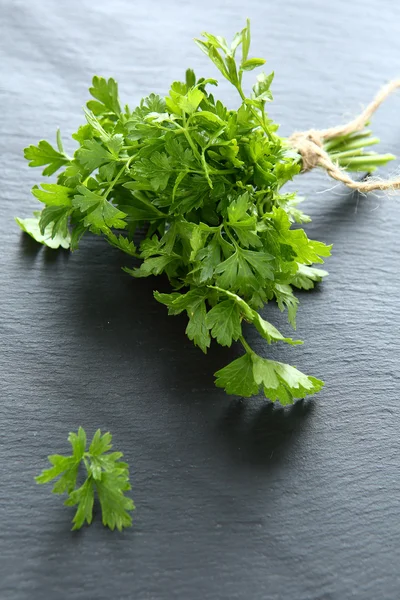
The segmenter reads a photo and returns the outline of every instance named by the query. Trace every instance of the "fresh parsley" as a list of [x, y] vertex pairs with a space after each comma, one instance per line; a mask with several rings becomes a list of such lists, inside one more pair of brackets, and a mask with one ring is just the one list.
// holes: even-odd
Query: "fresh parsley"
[[[252, 323], [266, 342], [299, 343], [281, 333], [258, 312], [267, 302], [275, 300], [282, 311], [287, 311], [289, 323], [295, 328], [298, 302], [293, 289], [310, 289], [328, 273], [314, 266], [330, 255], [331, 246], [309, 239], [304, 230], [292, 225], [311, 221], [299, 208], [299, 198], [282, 190], [302, 169], [301, 157], [278, 132], [278, 125], [267, 115], [267, 104], [272, 100], [271, 85], [275, 74], [260, 72], [250, 93], [243, 89], [243, 73], [264, 66], [265, 60], [250, 55], [250, 26], [249, 21], [230, 44], [222, 37], [206, 33], [196, 43], [235, 90], [239, 101], [236, 109], [227, 108], [215, 95], [217, 79], [198, 77], [188, 68], [184, 81], [174, 81], [166, 98], [150, 93], [134, 110], [120, 103], [117, 82], [95, 76], [89, 91], [92, 97], [85, 110], [86, 121], [72, 137], [80, 145], [71, 158], [65, 152], [58, 132], [56, 149], [46, 140], [25, 149], [25, 156], [31, 166], [44, 167], [43, 176], [58, 172], [56, 183], [36, 185], [32, 193], [45, 207], [32, 218], [17, 221], [21, 228], [39, 242], [49, 246], [77, 249], [82, 236], [90, 234], [100, 235], [112, 246], [141, 261], [139, 266], [133, 261], [124, 270], [135, 278], [164, 274], [169, 279], [172, 291], [166, 295], [155, 292], [155, 299], [167, 306], [170, 315], [187, 313], [187, 336], [205, 353], [213, 340], [225, 347], [239, 340], [246, 353], [216, 373], [216, 384], [228, 393], [248, 397], [263, 391], [267, 398], [286, 404], [322, 389], [322, 381], [305, 375], [293, 367], [257, 355], [243, 337], [243, 322]], [[113, 477], [118, 485], [121, 514], [118, 518], [105, 509], [105, 524], [123, 527], [129, 520], [124, 511], [132, 504], [122, 502], [126, 471], [103, 469], [99, 480], [90, 452], [84, 459], [90, 477], [83, 487], [71, 493], [68, 503], [79, 503], [76, 526], [90, 519], [94, 485], [98, 490], [100, 501], [106, 505], [107, 484]], [[365, 130], [326, 143], [325, 149], [337, 163], [350, 170], [372, 169], [390, 159], [363, 150], [378, 141]], [[61, 488], [68, 491], [75, 472], [73, 466], [63, 475]], [[139, 247], [135, 245], [135, 231], [146, 231]], [[63, 471], [61, 459], [55, 459], [54, 474]]]
[[[69, 457], [57, 454], [48, 456], [51, 468], [45, 470], [35, 479], [38, 484], [44, 484], [58, 478], [52, 490], [55, 494], [69, 494], [64, 503], [67, 506], [78, 506], [73, 520], [73, 530], [81, 529], [85, 522], [91, 524], [93, 516], [93, 507], [96, 493], [101, 508], [103, 525], [109, 527], [112, 531], [116, 528], [120, 531], [124, 528], [132, 525], [132, 518], [129, 513], [135, 509], [133, 501], [124, 494], [131, 489], [128, 464], [120, 460], [124, 454], [120, 452], [109, 452], [112, 447], [112, 436], [109, 432], [102, 435], [100, 430], [97, 430], [87, 451], [86, 433], [80, 426], [78, 432], [69, 434], [68, 439], [72, 447], [72, 453]], [[86, 480], [78, 487], [77, 481], [81, 462], [86, 469]]]

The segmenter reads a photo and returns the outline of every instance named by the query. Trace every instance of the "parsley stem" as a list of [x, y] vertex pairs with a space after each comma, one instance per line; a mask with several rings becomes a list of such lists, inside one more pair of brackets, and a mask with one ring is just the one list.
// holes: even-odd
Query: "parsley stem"
[[265, 126], [266, 126], [265, 123], [266, 118], [265, 109], [265, 104], [263, 101], [261, 110], [262, 114], [262, 119]]
[[[206, 147], [201, 155], [197, 148], [186, 127], [186, 122], [184, 119], [184, 127], [178, 124], [177, 125], [181, 133], [183, 133], [188, 142], [196, 157], [201, 163], [205, 170], [200, 172], [200, 174], [205, 174], [207, 179], [209, 179], [209, 173], [214, 174], [232, 174], [237, 173], [235, 169], [224, 170], [216, 169], [212, 167], [208, 167], [206, 163], [204, 153], [207, 148]], [[209, 186], [212, 187], [212, 185]]]
[[234, 239], [232, 235], [229, 231], [229, 227], [225, 222], [224, 224], [224, 230], [227, 236], [230, 240], [236, 249], [236, 251], [238, 246], [236, 240]]
[[143, 260], [143, 257], [138, 253], [136, 253], [130, 252], [129, 255], [137, 259], [142, 260]]
[[182, 128], [184, 135], [193, 151], [193, 152], [198, 160], [201, 162], [201, 156], [192, 139], [189, 133], [186, 128]]
[[[272, 139], [272, 136], [270, 132], [265, 123], [265, 114], [263, 110], [263, 118], [261, 118], [255, 109], [251, 106], [250, 105], [250, 110], [253, 115], [259, 123], [261, 127], [269, 139]], [[244, 93], [240, 84], [237, 86], [235, 86], [238, 91], [240, 96], [242, 100], [245, 104], [247, 99]]]
[[186, 119], [183, 115], [183, 122], [184, 126], [179, 126], [183, 132], [189, 144], [192, 149], [195, 156], [200, 162], [203, 167], [203, 171], [208, 183], [210, 188], [213, 187], [211, 179], [209, 175], [208, 167], [205, 159], [204, 152], [200, 154], [193, 141], [186, 127]]
[[363, 150], [365, 147], [374, 145], [379, 143], [379, 138], [375, 137], [367, 137], [369, 138], [364, 138], [352, 140], [348, 143], [343, 143], [339, 146], [335, 147], [332, 151], [329, 146], [324, 144], [324, 148], [331, 154], [335, 154], [335, 158], [339, 154], [352, 150], [356, 150], [358, 149]]
[[233, 174], [237, 173], [236, 169], [216, 169], [210, 166], [209, 171], [212, 174]]
[[242, 335], [241, 337], [240, 335], [239, 340], [244, 348], [247, 354], [253, 354], [253, 351], [246, 341]]
[[107, 198], [110, 192], [118, 181], [121, 176], [125, 170], [126, 168], [127, 170], [134, 157], [133, 155], [132, 157], [130, 157], [117, 174], [117, 175], [111, 183], [104, 194], [104, 198]]
[[207, 164], [205, 156], [205, 150], [203, 150], [201, 154], [201, 160], [203, 167], [204, 173], [210, 188], [212, 189], [213, 187], [213, 185], [209, 174], [209, 170]]

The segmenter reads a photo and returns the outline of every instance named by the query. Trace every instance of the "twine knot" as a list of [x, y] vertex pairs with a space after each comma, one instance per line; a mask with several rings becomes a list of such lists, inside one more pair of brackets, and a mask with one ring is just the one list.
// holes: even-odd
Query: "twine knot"
[[392, 81], [383, 87], [371, 103], [355, 118], [346, 124], [322, 130], [311, 129], [307, 131], [293, 133], [289, 138], [290, 145], [302, 156], [303, 172], [309, 171], [318, 166], [322, 167], [334, 179], [343, 183], [350, 188], [363, 192], [368, 192], [376, 190], [400, 189], [400, 177], [387, 180], [381, 180], [369, 178], [365, 181], [354, 181], [345, 170], [333, 162], [328, 153], [324, 148], [324, 142], [338, 137], [345, 136], [361, 131], [366, 125], [375, 111], [392, 92], [400, 87], [400, 79]]
[[323, 139], [319, 131], [311, 129], [303, 132], [296, 132], [291, 135], [289, 139], [292, 146], [302, 157], [302, 171], [305, 172], [309, 171], [318, 166], [321, 155], [321, 150], [323, 150]]

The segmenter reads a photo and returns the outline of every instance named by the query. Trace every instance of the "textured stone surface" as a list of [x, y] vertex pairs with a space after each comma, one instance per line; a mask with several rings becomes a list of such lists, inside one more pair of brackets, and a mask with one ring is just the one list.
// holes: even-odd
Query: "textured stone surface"
[[[276, 70], [275, 101], [270, 111], [288, 135], [293, 129], [332, 125], [356, 112], [388, 78], [399, 76], [400, 39], [398, 32], [400, 5], [391, 0], [278, 2], [205, 0], [198, 2], [53, 0], [2, 1], [0, 29], [1, 168], [0, 237], [1, 256], [0, 319], [0, 597], [5, 600], [45, 599], [97, 600], [204, 600], [289, 600], [398, 599], [399, 589], [400, 532], [399, 477], [399, 257], [400, 204], [397, 198], [353, 196], [318, 173], [297, 179], [297, 188], [308, 197], [306, 207], [314, 222], [307, 228], [311, 237], [334, 243], [334, 253], [327, 266], [331, 275], [315, 293], [302, 294], [297, 334], [306, 341], [302, 348], [271, 348], [272, 355], [326, 380], [326, 387], [315, 399], [284, 410], [259, 399], [251, 401], [231, 400], [213, 386], [212, 373], [240, 351], [213, 348], [206, 357], [184, 337], [184, 318], [170, 316], [151, 297], [155, 281], [133, 281], [118, 269], [127, 260], [97, 239], [88, 239], [74, 256], [42, 249], [21, 236], [12, 218], [29, 214], [35, 204], [28, 191], [40, 173], [28, 169], [22, 158], [23, 147], [44, 137], [52, 139], [57, 126], [68, 136], [79, 123], [92, 74], [113, 75], [120, 83], [121, 97], [133, 103], [148, 91], [162, 92], [191, 65], [201, 74], [214, 75], [213, 68], [190, 40], [204, 29], [231, 36], [249, 15], [253, 22], [253, 53], [268, 57], [268, 66]], [[71, 511], [45, 487], [36, 487], [32, 477], [43, 468], [48, 453], [67, 450], [66, 433], [81, 424], [91, 433], [98, 427], [109, 430], [132, 466], [136, 510], [134, 527], [120, 535], [103, 529], [97, 517], [90, 528], [70, 533]], [[390, 98], [374, 120], [374, 130], [383, 138], [382, 150], [400, 153], [399, 98]], [[266, 311], [277, 325], [289, 332], [284, 319], [273, 306]], [[233, 106], [238, 102], [232, 91], [222, 84], [221, 96]], [[261, 353], [268, 349], [254, 336], [254, 344]]]

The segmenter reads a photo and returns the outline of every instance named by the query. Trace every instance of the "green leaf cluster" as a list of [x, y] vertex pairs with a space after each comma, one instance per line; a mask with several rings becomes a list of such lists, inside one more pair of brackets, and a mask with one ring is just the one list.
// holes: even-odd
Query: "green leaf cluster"
[[[117, 528], [120, 532], [123, 528], [131, 526], [132, 520], [130, 513], [135, 507], [133, 501], [124, 494], [131, 489], [129, 481], [129, 471], [127, 463], [121, 461], [123, 454], [119, 452], [109, 452], [112, 447], [112, 437], [110, 433], [101, 434], [100, 430], [96, 430], [88, 450], [86, 450], [87, 443], [86, 434], [83, 428], [79, 427], [78, 433], [69, 433], [68, 440], [72, 447], [72, 453], [69, 457], [57, 454], [48, 457], [51, 468], [44, 470], [36, 479], [37, 484], [44, 484], [58, 478], [52, 490], [54, 494], [62, 494], [67, 493], [68, 497], [64, 503], [67, 506], [78, 506], [73, 520], [73, 530], [79, 529], [86, 523], [91, 524], [93, 516], [93, 507], [96, 493], [100, 504], [103, 524], [113, 530]], [[86, 471], [86, 480], [78, 486], [77, 481], [81, 462], [84, 466]]]
[[[56, 183], [42, 183], [31, 191], [44, 207], [34, 219], [18, 220], [19, 225], [36, 240], [49, 246], [76, 249], [85, 234], [101, 235], [109, 244], [137, 260], [124, 269], [134, 277], [165, 275], [172, 285], [170, 294], [155, 293], [156, 299], [166, 305], [170, 314], [186, 313], [188, 320], [186, 335], [205, 353], [214, 339], [224, 347], [240, 340], [246, 353], [217, 374], [217, 384], [229, 393], [247, 396], [263, 391], [268, 398], [285, 403], [317, 391], [322, 384], [285, 365], [256, 356], [243, 338], [243, 323], [250, 322], [267, 342], [295, 343], [261, 316], [260, 311], [267, 302], [275, 300], [282, 311], [287, 311], [289, 322], [295, 327], [298, 302], [293, 288], [309, 289], [327, 273], [314, 267], [330, 254], [330, 247], [319, 241], [310, 240], [304, 230], [292, 225], [310, 220], [298, 207], [296, 196], [281, 189], [301, 171], [301, 159], [278, 133], [278, 125], [268, 116], [267, 105], [272, 99], [271, 88], [273, 73], [259, 73], [249, 95], [243, 88], [243, 73], [261, 67], [266, 61], [250, 55], [250, 23], [229, 44], [224, 38], [206, 33], [196, 42], [238, 94], [237, 108], [228, 108], [215, 95], [217, 79], [198, 77], [189, 68], [183, 81], [173, 82], [166, 98], [151, 93], [133, 109], [120, 103], [116, 81], [94, 76], [90, 92], [92, 97], [85, 110], [86, 121], [72, 137], [79, 145], [71, 158], [65, 152], [58, 133], [56, 150], [48, 141], [25, 149], [25, 155], [31, 166], [44, 167], [43, 176], [57, 174]], [[137, 229], [146, 232], [138, 248], [135, 243]]]

